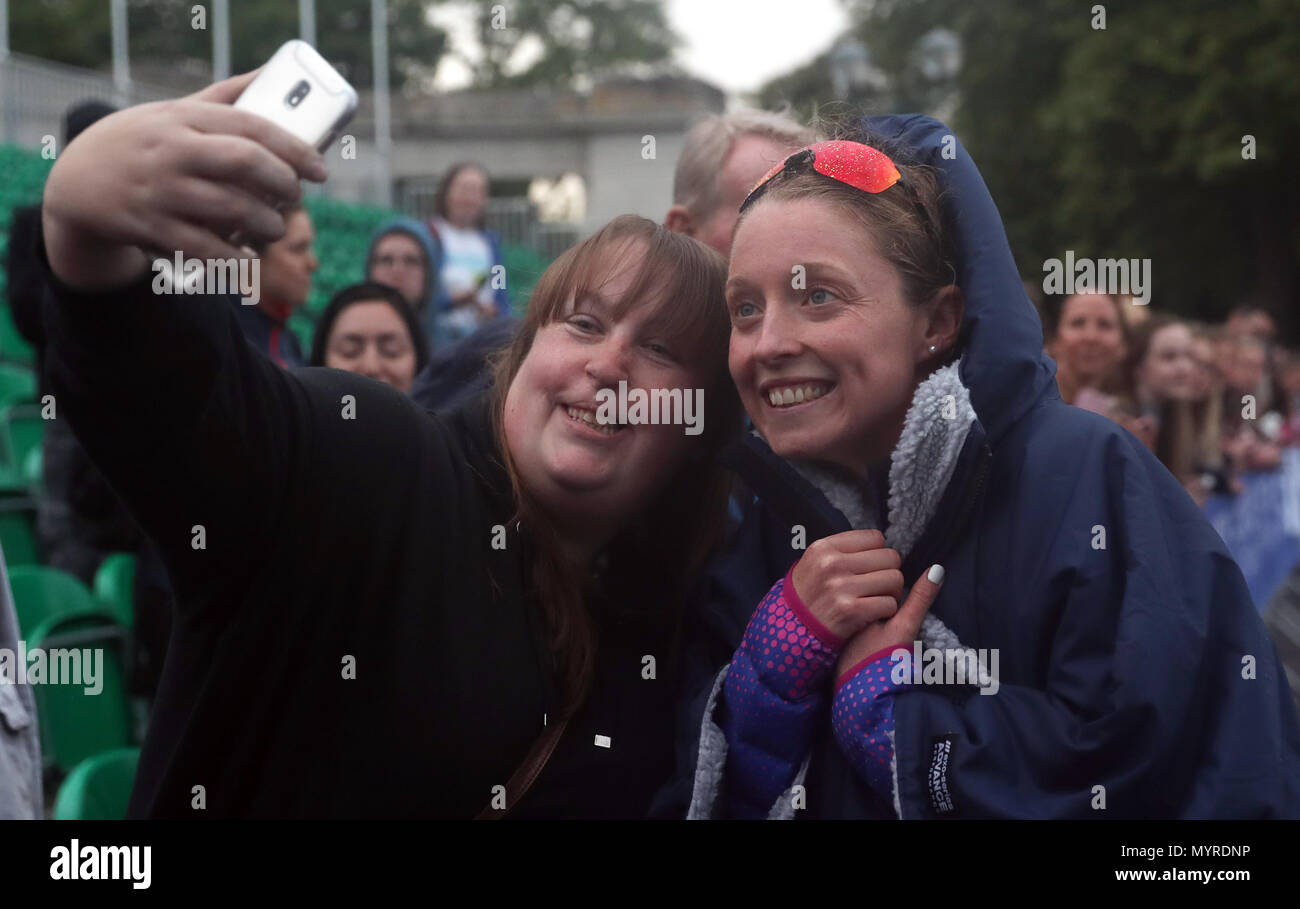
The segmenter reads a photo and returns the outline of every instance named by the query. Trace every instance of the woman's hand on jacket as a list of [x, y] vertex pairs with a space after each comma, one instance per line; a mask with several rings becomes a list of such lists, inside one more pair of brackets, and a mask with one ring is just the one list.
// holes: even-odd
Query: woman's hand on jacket
[[864, 661], [888, 648], [904, 647], [910, 651], [912, 643], [917, 639], [922, 622], [937, 597], [942, 585], [945, 570], [939, 565], [935, 565], [914, 584], [906, 601], [891, 618], [870, 623], [847, 642], [840, 654], [836, 671], [836, 680], [842, 683], [845, 674], [856, 670]]
[[798, 597], [820, 624], [842, 640], [847, 640], [871, 623], [892, 617], [897, 611], [897, 600], [902, 590], [901, 558], [895, 550], [886, 547], [883, 534], [877, 530], [854, 530], [825, 537], [812, 543], [793, 569], [791, 577]]
[[252, 72], [216, 83], [195, 94], [174, 100], [134, 106], [109, 116], [90, 127], [63, 151], [48, 177], [43, 202], [44, 235], [50, 267], [59, 278], [79, 290], [96, 290], [119, 286], [139, 276], [149, 261], [144, 250], [163, 252], [176, 250], [195, 258], [244, 258], [248, 256], [229, 240], [237, 233], [250, 240], [275, 240], [284, 234], [285, 223], [275, 206], [295, 203], [301, 198], [300, 177], [322, 182], [326, 176], [324, 161], [316, 151], [267, 119], [230, 106], [257, 73]]

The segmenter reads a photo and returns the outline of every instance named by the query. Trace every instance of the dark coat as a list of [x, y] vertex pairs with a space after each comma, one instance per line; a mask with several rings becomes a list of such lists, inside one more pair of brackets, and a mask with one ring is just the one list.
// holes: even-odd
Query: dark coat
[[[47, 424], [42, 444], [44, 495], [39, 498], [37, 527], [43, 563], [76, 576], [89, 585], [104, 556], [117, 551], [133, 552], [141, 545], [142, 535], [118, 497], [86, 453], [65, 421], [54, 419]], [[5, 264], [8, 280], [9, 307], [17, 330], [33, 347], [39, 399], [49, 390], [45, 362], [46, 336], [40, 308], [44, 293], [44, 273], [37, 258], [36, 248], [41, 232], [41, 206], [17, 207], [13, 212]]]

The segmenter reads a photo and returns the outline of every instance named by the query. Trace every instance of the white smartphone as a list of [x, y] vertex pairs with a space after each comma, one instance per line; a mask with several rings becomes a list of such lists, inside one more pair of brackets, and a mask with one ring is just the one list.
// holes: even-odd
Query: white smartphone
[[341, 132], [357, 110], [358, 97], [353, 87], [308, 43], [294, 39], [282, 45], [235, 102], [234, 107], [256, 113], [270, 120], [323, 153]]

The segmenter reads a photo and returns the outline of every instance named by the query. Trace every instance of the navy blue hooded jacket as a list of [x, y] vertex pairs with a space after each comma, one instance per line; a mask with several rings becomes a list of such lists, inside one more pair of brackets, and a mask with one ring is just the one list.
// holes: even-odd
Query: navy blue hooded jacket
[[[872, 131], [909, 149], [941, 176], [947, 232], [965, 297], [959, 376], [976, 414], [936, 508], [903, 561], [907, 586], [936, 561], [946, 566], [946, 580], [931, 611], [969, 648], [998, 648], [1000, 687], [991, 697], [955, 686], [910, 686], [896, 695], [894, 711], [898, 801], [904, 818], [944, 817], [1300, 817], [1300, 730], [1274, 650], [1236, 563], [1182, 487], [1141, 443], [1113, 422], [1065, 404], [1056, 390], [1054, 363], [1043, 353], [1040, 321], [1027, 299], [995, 206], [972, 160], [943, 124], [918, 115], [868, 119]], [[682, 816], [696, 786], [701, 722], [716, 673], [727, 665], [757, 604], [801, 553], [792, 548], [792, 526], [804, 525], [808, 541], [852, 526], [823, 493], [753, 435], [730, 453], [732, 464], [756, 497], [726, 553], [716, 562], [698, 599], [688, 676], [693, 693], [679, 723], [679, 776], [656, 803], [658, 814]], [[809, 757], [799, 818], [894, 817], [895, 809], [860, 780], [836, 746], [828, 715], [806, 755], [778, 755], [793, 766]], [[931, 800], [931, 774], [942, 774], [949, 804]], [[939, 765], [936, 742], [950, 742]]]

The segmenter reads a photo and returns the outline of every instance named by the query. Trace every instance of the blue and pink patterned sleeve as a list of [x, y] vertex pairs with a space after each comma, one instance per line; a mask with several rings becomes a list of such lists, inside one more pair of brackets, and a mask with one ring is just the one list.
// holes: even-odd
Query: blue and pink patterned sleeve
[[778, 798], [791, 786], [809, 750], [815, 722], [821, 717], [829, 694], [827, 683], [843, 641], [817, 621], [798, 597], [789, 573], [774, 585], [754, 613], [724, 681], [720, 721], [727, 743], [725, 798], [729, 818], [767, 818]]
[[894, 745], [893, 694], [902, 686], [892, 679], [893, 663], [889, 656], [902, 645], [895, 645], [872, 654], [844, 673], [837, 683], [832, 706], [832, 727], [837, 742], [842, 752], [863, 780], [888, 802], [894, 803]]

